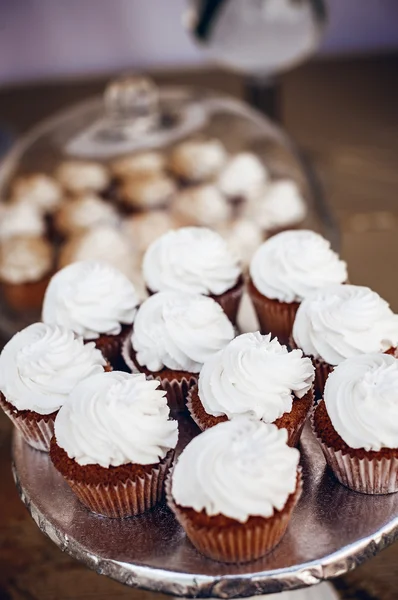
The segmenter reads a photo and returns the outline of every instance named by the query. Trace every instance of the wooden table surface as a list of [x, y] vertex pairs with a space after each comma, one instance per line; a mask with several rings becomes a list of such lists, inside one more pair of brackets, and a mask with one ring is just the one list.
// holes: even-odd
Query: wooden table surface
[[[328, 199], [339, 220], [342, 232], [342, 252], [350, 267], [350, 278], [353, 283], [370, 285], [389, 301], [398, 312], [398, 285], [395, 279], [396, 254], [398, 250], [398, 168], [397, 164], [398, 150], [398, 57], [379, 58], [307, 64], [282, 78], [282, 117], [285, 127], [310, 156], [324, 185]], [[18, 497], [11, 477], [10, 464], [11, 424], [4, 415], [0, 413], [0, 600], [46, 600], [130, 598], [155, 599], [155, 595], [127, 588], [90, 571], [56, 548], [36, 527]], [[102, 90], [104, 81], [88, 82], [62, 82], [0, 91], [0, 121], [7, 123], [17, 132], [22, 132], [52, 111]], [[396, 600], [398, 596], [398, 543], [359, 568], [334, 582], [342, 598], [366, 600]], [[240, 77], [213, 71], [157, 75], [157, 80], [199, 84], [242, 96], [243, 88]]]

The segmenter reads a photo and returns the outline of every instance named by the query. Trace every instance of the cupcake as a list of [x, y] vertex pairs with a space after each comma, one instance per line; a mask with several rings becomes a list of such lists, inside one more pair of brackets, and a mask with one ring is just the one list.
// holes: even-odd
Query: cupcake
[[251, 204], [249, 211], [252, 217], [266, 233], [273, 234], [300, 225], [306, 217], [308, 211], [306, 203], [297, 185], [293, 180], [283, 179], [268, 184], [259, 194]]
[[250, 152], [242, 152], [231, 158], [219, 175], [217, 183], [220, 190], [238, 208], [240, 204], [254, 197], [267, 181], [269, 177], [268, 171], [259, 158], [254, 154]]
[[162, 236], [149, 247], [144, 257], [143, 264], [143, 276], [149, 293], [171, 290], [178, 292], [186, 292], [205, 295], [209, 296], [219, 303], [230, 320], [235, 324], [238, 310], [243, 291], [243, 280], [242, 273], [238, 260], [230, 251], [226, 243], [219, 234], [209, 229], [196, 227], [186, 227], [175, 231], [171, 231]]
[[42, 173], [35, 173], [18, 177], [13, 184], [11, 190], [11, 202], [18, 202], [23, 201], [30, 204], [35, 207], [43, 213], [50, 214], [59, 207], [63, 199], [63, 195], [62, 190], [58, 183], [51, 177]]
[[317, 233], [306, 230], [288, 231], [277, 234], [262, 244], [253, 256], [250, 266], [250, 278], [248, 290], [258, 318], [261, 332], [265, 334], [269, 332], [278, 337], [279, 341], [286, 345], [289, 341], [295, 316], [301, 301], [313, 292], [328, 285], [342, 283], [347, 280], [347, 269], [346, 264], [331, 248], [329, 242]]
[[286, 346], [281, 346], [276, 338], [272, 339], [270, 335], [263, 336], [258, 332], [243, 334], [237, 337], [215, 355], [206, 360], [199, 375], [198, 385], [190, 389], [187, 406], [193, 419], [202, 431], [223, 422], [244, 415], [269, 423], [274, 423], [277, 427], [286, 429], [288, 433], [288, 443], [291, 447], [297, 445], [308, 414], [313, 404], [313, 390], [314, 368], [309, 358], [303, 358], [301, 350], [288, 351]]
[[312, 358], [316, 371], [315, 386], [318, 396], [322, 395], [327, 376], [338, 365], [347, 359], [363, 354], [382, 352], [394, 354], [398, 344], [398, 315], [394, 314], [387, 303], [377, 293], [366, 287], [351, 285], [336, 285], [323, 288], [314, 293], [302, 302], [297, 312], [292, 335], [292, 345], [301, 349], [305, 355]]
[[44, 237], [46, 233], [46, 225], [43, 213], [36, 205], [24, 200], [6, 204], [0, 204], [0, 242], [7, 239], [17, 236]]
[[144, 253], [150, 245], [153, 242], [159, 237], [172, 229], [179, 228], [179, 221], [167, 211], [160, 210], [151, 211], [133, 214], [123, 219], [122, 226], [122, 231], [128, 238], [136, 250], [140, 253]]
[[143, 302], [136, 315], [132, 336], [126, 337], [123, 348], [123, 358], [132, 371], [138, 369], [150, 378], [159, 380], [167, 395], [170, 408], [174, 410], [184, 410], [188, 389], [197, 383], [198, 374], [206, 360], [227, 345], [234, 338], [234, 329], [219, 304], [210, 298], [199, 295], [168, 291], [155, 294]]
[[44, 300], [42, 317], [44, 322], [50, 324], [56, 324], [72, 330], [86, 341], [94, 341], [97, 348], [101, 350], [106, 358], [114, 368], [121, 368], [124, 364], [121, 355], [121, 348], [124, 337], [130, 330], [137, 310], [138, 300], [133, 284], [118, 270], [105, 263], [93, 261], [81, 261], [66, 267], [53, 276], [46, 291]]
[[223, 237], [232, 253], [239, 258], [244, 267], [248, 266], [254, 254], [258, 247], [264, 240], [264, 235], [258, 224], [253, 220], [242, 218], [238, 218], [216, 227], [217, 232]]
[[116, 226], [120, 220], [114, 207], [93, 193], [89, 192], [75, 197], [65, 202], [56, 213], [54, 216], [54, 227], [61, 236], [68, 237], [86, 230], [103, 225], [108, 226]]
[[19, 312], [23, 311], [40, 309], [46, 288], [54, 267], [53, 250], [49, 242], [42, 238], [34, 236], [17, 236], [5, 240], [0, 243], [0, 278], [2, 293], [11, 309]]
[[54, 429], [54, 421], [57, 413], [76, 385], [86, 378], [104, 371], [106, 363], [100, 351], [96, 349], [94, 344], [85, 344], [69, 330], [62, 327], [40, 323], [35, 323], [15, 335], [4, 347], [0, 356], [0, 404], [4, 411], [21, 433], [27, 443], [38, 450], [49, 451], [50, 442]]
[[172, 152], [169, 159], [169, 169], [184, 183], [198, 183], [208, 181], [212, 179], [218, 174], [225, 164], [227, 159], [227, 153], [221, 141], [214, 139], [208, 140], [188, 140], [176, 146]]
[[178, 438], [177, 422], [169, 419], [169, 412], [163, 390], [158, 390], [159, 382], [147, 380], [144, 375], [133, 375], [116, 371], [92, 376], [78, 384], [58, 414], [55, 423], [55, 434], [51, 443], [51, 458], [54, 465], [79, 499], [90, 511], [109, 517], [128, 517], [142, 513], [156, 505], [163, 498], [165, 478], [172, 462]]
[[386, 494], [398, 491], [398, 405], [397, 401], [398, 379], [398, 360], [392, 356], [380, 354], [366, 354], [350, 358], [339, 364], [329, 376], [325, 385], [324, 398], [316, 408], [313, 418], [313, 430], [321, 446], [327, 462], [336, 477], [342, 484], [355, 491], [370, 494]]
[[158, 174], [153, 174], [130, 178], [124, 180], [120, 187], [120, 197], [122, 206], [127, 212], [136, 211], [142, 211], [162, 208], [166, 208], [169, 204], [177, 189], [176, 185], [173, 179], [162, 173]]
[[167, 496], [169, 504], [193, 545], [204, 555], [215, 560], [230, 563], [245, 563], [262, 557], [279, 543], [287, 528], [294, 508], [300, 496], [302, 487], [298, 450], [286, 445], [287, 433], [273, 425], [243, 417], [237, 417], [231, 421], [219, 424], [193, 439], [183, 451], [177, 461], [167, 486]]
[[215, 185], [208, 184], [185, 188], [175, 196], [172, 206], [172, 210], [176, 217], [190, 225], [196, 225], [212, 227], [224, 222], [231, 218], [231, 206]]
[[61, 248], [58, 261], [58, 267], [62, 268], [78, 261], [83, 261], [92, 260], [104, 262], [116, 268], [133, 282], [138, 268], [137, 259], [132, 242], [121, 230], [109, 225], [98, 225], [71, 236], [68, 240]]
[[110, 166], [112, 174], [119, 179], [156, 175], [160, 174], [165, 168], [166, 159], [162, 153], [154, 151], [147, 151], [123, 156], [113, 161]]
[[77, 194], [89, 192], [98, 193], [104, 192], [110, 183], [110, 176], [107, 168], [101, 163], [93, 161], [68, 160], [61, 163], [56, 170], [55, 176], [60, 185], [68, 192], [72, 194]]

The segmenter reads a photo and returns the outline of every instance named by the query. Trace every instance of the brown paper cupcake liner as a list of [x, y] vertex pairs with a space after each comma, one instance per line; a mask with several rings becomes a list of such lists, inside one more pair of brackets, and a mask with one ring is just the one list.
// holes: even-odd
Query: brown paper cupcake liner
[[287, 303], [272, 299], [269, 299], [262, 295], [255, 287], [251, 279], [248, 284], [248, 291], [258, 319], [261, 333], [264, 334], [271, 333], [273, 337], [276, 336], [281, 344], [288, 345], [297, 311], [299, 306], [298, 302]]
[[[286, 429], [288, 433], [288, 438], [287, 442], [290, 447], [296, 447], [299, 443], [302, 432], [309, 413], [314, 403], [314, 392], [312, 387], [302, 399], [295, 399], [294, 402], [307, 401], [308, 405], [308, 409], [302, 413], [298, 419], [293, 422], [288, 422], [286, 423], [283, 421], [285, 414], [274, 422], [277, 427]], [[220, 422], [228, 420], [225, 415], [222, 418], [214, 417], [214, 424], [205, 423], [195, 409], [193, 400], [193, 396], [197, 391], [197, 385], [190, 388], [188, 393], [186, 406], [192, 419], [202, 432]]]
[[302, 481], [301, 470], [299, 470], [296, 489], [288, 511], [284, 509], [272, 517], [260, 520], [256, 519], [253, 525], [247, 523], [232, 527], [208, 526], [209, 527], [199, 526], [182, 511], [173, 500], [171, 492], [171, 474], [167, 477], [166, 486], [166, 496], [168, 505], [185, 531], [187, 536], [196, 549], [204, 555], [216, 561], [230, 563], [246, 563], [260, 558], [269, 552], [279, 543], [286, 531], [294, 508], [300, 498], [302, 490]]
[[350, 489], [359, 493], [379, 495], [393, 493], [398, 491], [398, 458], [393, 457], [389, 458], [384, 457], [380, 459], [359, 458], [345, 453], [341, 450], [336, 450], [324, 443], [317, 433], [314, 422], [314, 410], [311, 416], [311, 428], [317, 440], [320, 445], [328, 465], [339, 482]]
[[51, 438], [54, 436], [54, 416], [43, 415], [43, 418], [34, 419], [27, 414], [23, 414], [19, 411], [10, 410], [10, 404], [4, 401], [0, 395], [0, 405], [6, 414], [21, 433], [25, 441], [32, 447], [40, 451], [49, 452]]
[[189, 389], [197, 383], [198, 379], [198, 375], [191, 374], [173, 379], [166, 377], [162, 377], [162, 374], [154, 375], [144, 368], [141, 372], [131, 356], [130, 348], [131, 344], [128, 336], [126, 336], [122, 348], [122, 356], [129, 370], [134, 373], [143, 372], [146, 376], [147, 379], [159, 381], [163, 390], [166, 391], [167, 400], [170, 410], [177, 412], [186, 411], [186, 401]]
[[[327, 363], [321, 359], [316, 358], [311, 355], [304, 355], [312, 361], [315, 371], [314, 387], [315, 391], [315, 395], [317, 399], [322, 398], [326, 381], [330, 373], [334, 370], [334, 366]], [[300, 349], [295, 342], [292, 336], [290, 336], [289, 341], [289, 345], [291, 349]]]
[[164, 495], [164, 487], [165, 479], [173, 460], [174, 452], [148, 474], [135, 480], [129, 480], [115, 484], [100, 484], [94, 485], [76, 481], [66, 478], [67, 483], [82, 503], [92, 512], [112, 518], [123, 518], [138, 515], [152, 508], [161, 501]]
[[241, 276], [235, 286], [222, 294], [218, 295], [211, 295], [210, 297], [216, 301], [222, 308], [224, 312], [228, 318], [232, 323], [235, 327], [237, 320], [237, 316], [243, 293], [244, 289], [244, 283], [243, 276]]
[[32, 311], [36, 311], [41, 309], [46, 289], [50, 280], [52, 273], [35, 282], [29, 282], [18, 284], [14, 284], [6, 282], [1, 282], [1, 290], [9, 307], [13, 310], [17, 312]]

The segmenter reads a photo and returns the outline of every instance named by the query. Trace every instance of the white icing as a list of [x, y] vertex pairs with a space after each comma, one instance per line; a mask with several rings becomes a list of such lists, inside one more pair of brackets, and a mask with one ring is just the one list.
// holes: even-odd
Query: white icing
[[381, 354], [367, 354], [348, 359], [335, 368], [329, 376], [325, 386], [324, 397], [328, 414], [335, 429], [348, 446], [355, 449], [363, 448], [367, 451], [378, 451], [383, 448], [398, 449], [398, 360], [392, 356]]
[[97, 339], [101, 334], [118, 335], [121, 331], [122, 324], [132, 324], [136, 313], [138, 301], [134, 286], [122, 273], [105, 263], [93, 261], [82, 261], [70, 265], [59, 271], [51, 280], [46, 292], [43, 305], [43, 322], [57, 324], [71, 329], [85, 339]]
[[207, 226], [212, 226], [224, 222], [230, 218], [232, 213], [231, 206], [226, 199], [214, 185], [209, 184], [188, 188], [180, 192], [174, 199], [172, 209], [176, 215], [188, 224]]
[[56, 215], [56, 223], [59, 230], [66, 234], [72, 234], [82, 230], [89, 229], [101, 225], [116, 226], [119, 221], [118, 215], [114, 207], [97, 196], [91, 193], [87, 193], [64, 203]]
[[176, 421], [169, 419], [169, 411], [164, 391], [158, 390], [159, 382], [147, 380], [144, 375], [134, 375], [115, 371], [94, 376], [82, 382], [74, 389], [68, 401], [60, 410], [55, 421], [55, 435], [57, 443], [73, 459], [80, 465], [97, 464], [105, 468], [131, 463], [144, 465], [157, 463], [165, 457], [168, 451], [175, 448], [178, 438], [178, 426]]
[[262, 228], [266, 230], [271, 230], [295, 225], [302, 222], [306, 216], [307, 212], [307, 206], [299, 189], [295, 182], [291, 180], [282, 180], [271, 183], [265, 187], [263, 192], [252, 204], [253, 216]]
[[263, 241], [264, 237], [261, 229], [255, 221], [242, 218], [225, 224], [224, 226], [217, 228], [218, 233], [225, 239], [231, 252], [241, 260], [242, 264], [246, 266], [249, 264], [254, 253]]
[[132, 280], [136, 274], [137, 266], [137, 258], [132, 244], [128, 238], [119, 230], [111, 226], [100, 225], [84, 231], [81, 235], [73, 236], [61, 250], [60, 261], [60, 267], [79, 261], [95, 260], [107, 263], [120, 271], [127, 277]]
[[338, 365], [345, 359], [365, 353], [383, 352], [398, 345], [398, 316], [393, 313], [387, 302], [380, 297], [377, 293], [366, 287], [350, 285], [335, 285], [320, 289], [302, 302], [297, 312], [293, 330], [293, 337], [296, 344], [307, 355], [322, 359], [330, 365]]
[[218, 179], [218, 185], [222, 193], [230, 197], [240, 196], [249, 197], [256, 193], [259, 189], [268, 179], [268, 171], [261, 161], [256, 155], [249, 152], [242, 152], [231, 158], [222, 171]]
[[41, 173], [23, 176], [17, 179], [13, 185], [12, 190], [12, 200], [17, 202], [22, 201], [30, 203], [43, 212], [52, 212], [59, 206], [62, 200], [62, 190], [56, 181], [51, 177]]
[[0, 356], [0, 388], [7, 401], [14, 405], [19, 410], [31, 410], [41, 414], [51, 414], [62, 406], [75, 386], [87, 377], [103, 372], [106, 363], [100, 351], [95, 348], [94, 343], [84, 344], [81, 338], [76, 338], [73, 332], [62, 327], [40, 323], [34, 323], [15, 335], [5, 346]]
[[43, 239], [35, 237], [23, 236], [6, 239], [0, 245], [0, 279], [11, 284], [21, 284], [39, 281], [51, 272], [53, 264], [53, 252], [49, 243]]
[[331, 248], [329, 242], [320, 235], [312, 231], [305, 230], [283, 232], [272, 237], [261, 245], [253, 256], [250, 267], [250, 275], [255, 286], [265, 297], [285, 302], [301, 301], [313, 292], [328, 285], [336, 283], [342, 283], [347, 280], [347, 266]]
[[227, 154], [225, 148], [219, 140], [214, 139], [205, 141], [195, 140], [190, 140], [182, 143], [175, 148], [172, 153], [170, 159], [170, 167], [178, 176], [191, 181], [199, 182], [209, 180], [216, 176], [227, 160]]
[[178, 225], [177, 221], [169, 212], [162, 210], [155, 210], [136, 214], [129, 216], [123, 220], [122, 229], [125, 235], [129, 237], [134, 247], [140, 252], [145, 252], [151, 243], [168, 231]]
[[257, 332], [244, 334], [235, 338], [223, 349], [203, 364], [199, 377], [199, 396], [205, 410], [208, 414], [216, 416], [226, 415], [229, 419], [242, 414], [255, 417], [269, 423], [273, 422], [284, 414], [291, 411], [294, 396], [301, 398], [310, 390], [314, 377], [314, 369], [310, 358], [303, 358], [301, 349], [290, 352], [278, 342], [277, 338], [271, 339], [271, 335], [262, 335]]
[[238, 417], [230, 421], [216, 425], [193, 439], [183, 451], [178, 459], [172, 475], [172, 497], [179, 506], [192, 508], [198, 512], [204, 510], [208, 516], [220, 515], [245, 523], [250, 516], [271, 517], [275, 512], [283, 509], [289, 496], [296, 490], [299, 455], [298, 450], [287, 446], [287, 431], [278, 429], [275, 425], [269, 424], [243, 417]]
[[16, 236], [23, 235], [40, 237], [45, 234], [46, 226], [42, 212], [38, 209], [36, 205], [25, 200], [21, 200], [5, 205], [0, 205], [0, 240], [4, 240]]
[[107, 168], [99, 162], [69, 160], [60, 164], [56, 171], [55, 175], [60, 184], [68, 191], [75, 194], [88, 191], [97, 192], [101, 192], [108, 186], [110, 179]]
[[169, 177], [165, 175], [160, 174], [156, 175], [146, 176], [128, 179], [124, 182], [121, 188], [121, 192], [124, 200], [132, 206], [138, 209], [150, 209], [159, 207], [168, 204], [177, 188], [175, 182]]
[[132, 344], [138, 363], [154, 372], [166, 367], [173, 370], [181, 370], [193, 373], [199, 372], [204, 362], [227, 344], [234, 336], [234, 328], [217, 302], [205, 296], [168, 291], [155, 294], [149, 298], [140, 306], [135, 320], [132, 338]]
[[161, 172], [165, 167], [165, 158], [161, 153], [153, 151], [124, 156], [113, 161], [111, 168], [114, 175], [121, 178], [157, 174]]
[[219, 295], [234, 287], [241, 273], [237, 258], [230, 252], [226, 243], [220, 235], [210, 229], [195, 227], [187, 227], [168, 232], [157, 240], [148, 248], [143, 261], [143, 276], [148, 287], [152, 292], [170, 290], [174, 290], [184, 292]]

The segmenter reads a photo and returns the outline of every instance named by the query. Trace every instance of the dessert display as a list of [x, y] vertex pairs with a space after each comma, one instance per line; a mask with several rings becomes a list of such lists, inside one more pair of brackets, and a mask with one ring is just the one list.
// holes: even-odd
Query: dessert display
[[187, 227], [174, 231], [168, 232], [153, 242], [145, 253], [143, 261], [143, 276], [149, 294], [168, 290], [206, 295], [218, 302], [232, 323], [235, 324], [243, 290], [243, 277], [238, 258], [231, 252], [227, 244], [219, 234], [207, 228]]
[[339, 481], [350, 489], [367, 494], [386, 494], [398, 491], [398, 405], [397, 401], [398, 379], [398, 360], [391, 355], [370, 353], [352, 357], [340, 363], [328, 377], [324, 392], [324, 398], [316, 408], [313, 418], [313, 430], [321, 446], [328, 464]]
[[337, 284], [344, 283], [347, 279], [347, 266], [331, 248], [330, 243], [320, 235], [314, 232], [306, 230], [292, 231], [281, 232], [263, 243], [254, 254], [250, 264], [250, 280], [248, 286], [248, 291], [256, 311], [262, 333], [271, 333], [277, 337], [281, 343], [288, 344], [290, 338], [296, 313], [302, 301], [313, 292], [333, 283]]
[[164, 491], [164, 481], [172, 461], [178, 438], [178, 426], [176, 421], [170, 419], [164, 391], [157, 389], [160, 383], [146, 379], [144, 375], [134, 375], [115, 371], [96, 375], [82, 381], [74, 388], [67, 402], [60, 410], [55, 420], [55, 434], [51, 443], [51, 460], [81, 502], [94, 512], [110, 517], [127, 517], [140, 514], [156, 505], [162, 498]]
[[192, 440], [181, 453], [172, 472], [168, 493], [168, 503], [194, 546], [203, 554], [215, 560], [236, 563], [247, 562], [259, 558], [276, 546], [286, 531], [292, 513], [301, 493], [301, 474], [298, 466], [300, 453], [287, 445], [287, 432], [269, 424], [243, 417], [239, 417], [227, 422], [218, 424]]
[[303, 357], [301, 351], [295, 350], [290, 352], [269, 334], [264, 336], [257, 332], [240, 335], [230, 342], [227, 346], [205, 362], [200, 372], [197, 386], [191, 388], [187, 405], [193, 419], [202, 431], [221, 422], [233, 419], [241, 415], [251, 417], [287, 430], [288, 434], [288, 443], [291, 447], [297, 445], [308, 414], [313, 405], [313, 390], [314, 368], [310, 359]]
[[154, 294], [142, 303], [135, 318], [132, 333], [126, 337], [123, 347], [123, 357], [127, 365], [133, 371], [137, 369], [151, 378], [157, 379], [167, 394], [167, 398], [170, 408], [174, 410], [184, 410], [189, 389], [197, 383], [198, 374], [204, 362], [231, 341], [235, 335], [233, 326], [219, 304], [211, 298], [197, 294], [172, 291], [167, 291]]
[[57, 414], [74, 388], [88, 377], [105, 371], [106, 362], [100, 351], [96, 349], [94, 343], [84, 344], [82, 339], [75, 336], [72, 331], [63, 327], [41, 323], [35, 323], [15, 335], [5, 346], [0, 355], [0, 405], [15, 426], [21, 433], [27, 443], [38, 450], [49, 451], [50, 442], [54, 432], [54, 422]]
[[34, 311], [40, 309], [45, 291], [54, 268], [52, 250], [48, 241], [44, 238], [28, 235], [20, 235], [6, 239], [0, 243], [0, 277], [1, 291], [9, 306], [18, 311]]
[[322, 396], [327, 376], [338, 365], [347, 359], [358, 355], [378, 352], [394, 354], [398, 345], [398, 315], [394, 314], [387, 302], [380, 297], [377, 293], [366, 287], [351, 285], [333, 285], [321, 289], [307, 297], [299, 306], [293, 328], [292, 344], [303, 350], [304, 354], [311, 357], [316, 368], [315, 386], [318, 396]]
[[130, 330], [137, 312], [138, 300], [134, 286], [121, 272], [105, 263], [97, 261], [80, 261], [72, 264], [64, 268], [52, 277], [45, 294], [42, 313], [44, 323], [59, 325], [70, 329], [87, 341], [94, 341], [96, 345], [115, 369], [124, 365], [121, 356], [121, 347], [125, 337]]

